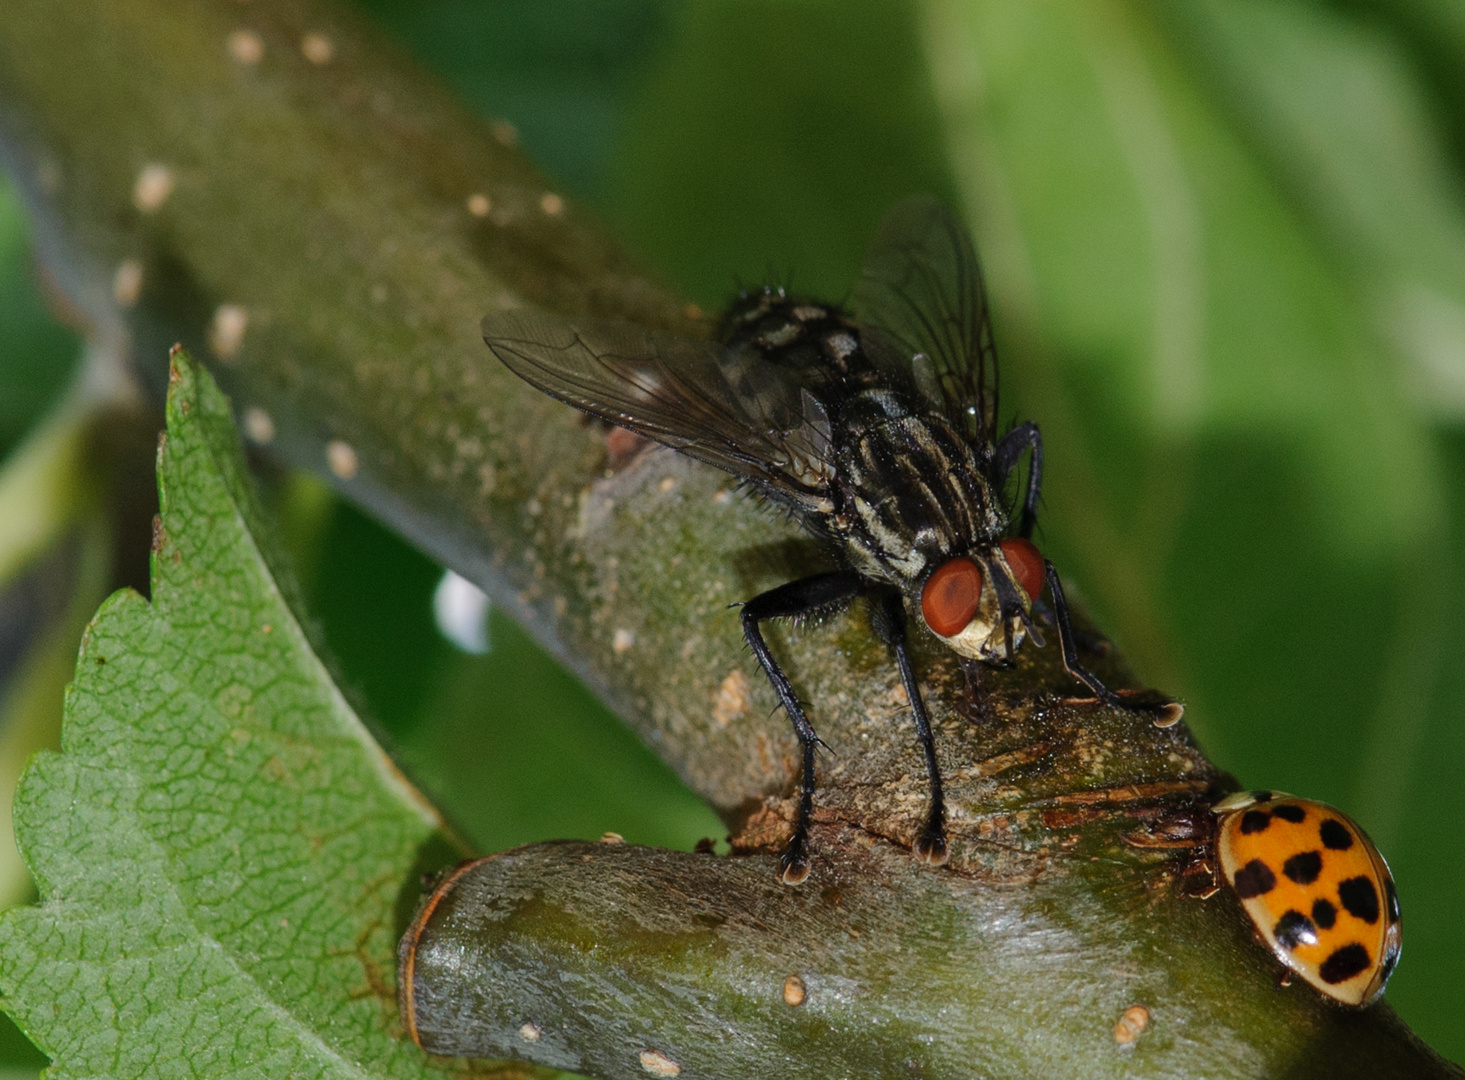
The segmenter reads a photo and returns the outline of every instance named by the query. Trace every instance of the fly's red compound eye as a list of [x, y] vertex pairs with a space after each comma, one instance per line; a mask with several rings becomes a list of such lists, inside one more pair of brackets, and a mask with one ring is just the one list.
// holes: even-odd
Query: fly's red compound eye
[[979, 608], [982, 588], [982, 574], [977, 565], [968, 558], [955, 558], [945, 563], [934, 572], [923, 587], [921, 605], [924, 618], [930, 628], [940, 636], [949, 637], [960, 633], [970, 622]]
[[1036, 546], [1028, 540], [1017, 538], [1009, 538], [1001, 542], [1000, 548], [1015, 577], [1030, 599], [1036, 599], [1042, 591], [1045, 577], [1045, 561]]

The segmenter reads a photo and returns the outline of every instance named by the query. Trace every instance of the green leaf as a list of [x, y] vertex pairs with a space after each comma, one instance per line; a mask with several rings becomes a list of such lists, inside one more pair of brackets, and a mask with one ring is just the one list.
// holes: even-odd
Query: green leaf
[[333, 684], [292, 609], [262, 539], [270, 536], [249, 488], [225, 397], [180, 351], [169, 374], [168, 432], [159, 456], [161, 514], [155, 533], [151, 603], [127, 590], [108, 599], [88, 630], [67, 700], [62, 754], [41, 753], [24, 776], [16, 807], [17, 837], [41, 891], [40, 905], [11, 911], [0, 922], [0, 986], [7, 1010], [68, 1076], [417, 1076], [433, 1072], [431, 1060], [400, 1039], [393, 985], [393, 950], [401, 919], [417, 898], [416, 866], [444, 861], [451, 843], [439, 818], [390, 762]]

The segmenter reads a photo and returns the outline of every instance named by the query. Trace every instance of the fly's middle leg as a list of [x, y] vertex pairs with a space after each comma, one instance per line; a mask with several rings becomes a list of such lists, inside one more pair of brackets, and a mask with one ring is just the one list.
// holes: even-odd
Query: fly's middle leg
[[743, 605], [740, 617], [745, 638], [768, 678], [793, 726], [802, 748], [800, 798], [793, 835], [780, 858], [780, 876], [784, 883], [794, 885], [805, 881], [810, 871], [808, 834], [815, 790], [815, 748], [822, 743], [799, 702], [787, 677], [773, 656], [761, 632], [760, 623], [766, 619], [791, 618], [825, 612], [844, 605], [867, 588], [865, 580], [853, 572], [837, 572], [810, 576], [764, 592]]

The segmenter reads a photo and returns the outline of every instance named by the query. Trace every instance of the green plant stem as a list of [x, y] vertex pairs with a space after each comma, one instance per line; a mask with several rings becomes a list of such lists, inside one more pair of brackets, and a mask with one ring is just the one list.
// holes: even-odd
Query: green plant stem
[[[603, 432], [509, 376], [478, 339], [482, 314], [518, 302], [698, 332], [678, 301], [618, 252], [580, 208], [566, 203], [498, 136], [340, 7], [312, 0], [175, 5], [156, 0], [11, 0], [0, 7], [0, 105], [9, 157], [36, 210], [48, 264], [96, 335], [129, 340], [141, 370], [161, 379], [165, 346], [180, 339], [211, 362], [256, 441], [316, 472], [490, 592], [593, 685], [736, 829], [748, 859], [718, 859], [637, 849], [534, 847], [487, 865], [486, 888], [514, 898], [507, 917], [483, 923], [482, 975], [498, 1025], [471, 1047], [612, 1076], [646, 1074], [633, 1049], [652, 1037], [701, 1075], [905, 1074], [910, 1061], [938, 1076], [1459, 1076], [1411, 1036], [1386, 1004], [1357, 1015], [1335, 1009], [1303, 985], [1275, 992], [1276, 968], [1225, 893], [1203, 903], [1182, 897], [1174, 880], [1186, 853], [1145, 853], [1122, 840], [1170, 808], [1194, 804], [1219, 780], [1182, 727], [1161, 731], [1139, 716], [1063, 701], [1071, 689], [1050, 648], [987, 680], [993, 707], [975, 714], [951, 657], [917, 649], [950, 785], [953, 861], [940, 871], [914, 867], [908, 852], [926, 798], [920, 759], [894, 671], [858, 612], [775, 644], [835, 754], [822, 756], [815, 874], [797, 891], [775, 886], [772, 851], [786, 834], [798, 756], [726, 607], [813, 564], [794, 532], [732, 493], [732, 479], [659, 450], [611, 470]], [[539, 1002], [563, 1036], [529, 1044], [504, 1024]], [[1150, 1009], [1152, 1026], [1130, 1052], [1117, 1047], [1111, 1029], [1130, 1004]], [[807, 972], [811, 1000], [797, 1013], [778, 1000], [785, 976]], [[330, 40], [329, 62], [307, 60], [300, 43], [311, 32]], [[253, 64], [236, 59], [240, 31], [264, 48]], [[1111, 657], [1100, 673], [1123, 686], [1123, 667]], [[141, 272], [133, 301], [123, 265]]]

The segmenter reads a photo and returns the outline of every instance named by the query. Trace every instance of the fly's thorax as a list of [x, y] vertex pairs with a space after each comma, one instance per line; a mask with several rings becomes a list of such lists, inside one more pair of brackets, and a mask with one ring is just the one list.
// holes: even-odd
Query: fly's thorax
[[847, 545], [852, 562], [863, 572], [914, 589], [932, 570], [957, 553], [990, 545], [1005, 529], [1007, 521], [979, 457], [942, 416], [911, 409], [904, 395], [884, 389], [861, 392], [845, 403], [834, 426], [835, 478], [835, 508], [830, 527]]

